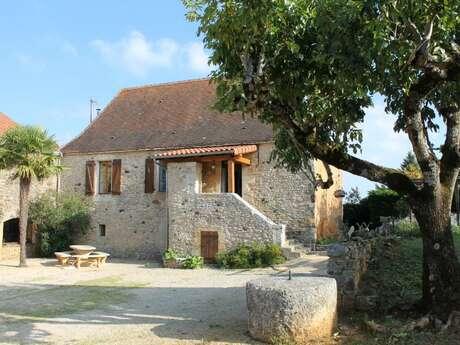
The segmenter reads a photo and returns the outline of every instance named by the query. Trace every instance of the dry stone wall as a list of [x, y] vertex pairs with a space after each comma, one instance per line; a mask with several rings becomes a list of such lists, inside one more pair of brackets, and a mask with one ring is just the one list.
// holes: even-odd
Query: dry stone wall
[[[62, 175], [62, 188], [82, 194], [85, 194], [85, 165], [87, 160], [101, 161], [117, 159], [121, 159], [122, 164], [121, 177], [121, 194], [117, 195], [96, 193], [96, 195], [90, 197], [94, 204], [91, 229], [86, 237], [81, 239], [82, 243], [95, 245], [98, 249], [106, 251], [115, 257], [150, 258], [158, 257], [166, 248], [167, 242], [166, 230], [167, 226], [166, 193], [158, 192], [158, 186], [153, 194], [146, 194], [144, 189], [145, 173], [145, 160], [152, 156], [152, 152], [132, 152], [128, 153], [96, 154], [92, 155], [64, 155], [63, 164], [68, 167]], [[105, 225], [105, 236], [101, 236], [99, 225]], [[96, 164], [96, 181], [99, 171], [99, 164]]]
[[377, 238], [363, 239], [358, 238], [345, 242], [337, 243], [329, 246], [327, 253], [329, 257], [328, 266], [328, 273], [337, 280], [338, 294], [338, 303], [339, 309], [346, 312], [351, 310], [355, 307], [356, 297], [358, 293], [361, 280], [363, 275], [367, 270], [368, 266], [373, 254], [373, 251], [378, 240]]

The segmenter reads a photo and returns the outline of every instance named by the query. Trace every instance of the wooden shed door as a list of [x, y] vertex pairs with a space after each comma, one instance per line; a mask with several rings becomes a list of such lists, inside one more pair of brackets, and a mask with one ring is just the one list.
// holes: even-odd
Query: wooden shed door
[[201, 255], [206, 263], [211, 263], [215, 262], [215, 257], [218, 251], [218, 233], [214, 231], [202, 231], [201, 234]]

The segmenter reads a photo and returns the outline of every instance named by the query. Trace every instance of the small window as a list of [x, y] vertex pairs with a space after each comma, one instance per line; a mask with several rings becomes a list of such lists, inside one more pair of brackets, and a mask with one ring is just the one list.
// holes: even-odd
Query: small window
[[167, 190], [167, 170], [165, 166], [160, 164], [159, 167], [159, 188], [159, 192], [166, 192]]
[[99, 163], [99, 193], [102, 194], [107, 194], [112, 192], [112, 161], [103, 161]]
[[105, 237], [106, 235], [106, 225], [104, 224], [99, 224], [99, 234], [101, 237]]

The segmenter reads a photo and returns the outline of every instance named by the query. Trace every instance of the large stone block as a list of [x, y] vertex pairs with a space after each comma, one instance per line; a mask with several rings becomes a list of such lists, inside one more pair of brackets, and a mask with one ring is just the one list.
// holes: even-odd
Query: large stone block
[[277, 338], [289, 340], [302, 344], [307, 344], [311, 340], [331, 335], [336, 325], [337, 293], [336, 279], [324, 277], [294, 277], [291, 281], [284, 277], [270, 277], [249, 281], [246, 288], [247, 294], [248, 319], [249, 332], [252, 337], [260, 341], [271, 342]]

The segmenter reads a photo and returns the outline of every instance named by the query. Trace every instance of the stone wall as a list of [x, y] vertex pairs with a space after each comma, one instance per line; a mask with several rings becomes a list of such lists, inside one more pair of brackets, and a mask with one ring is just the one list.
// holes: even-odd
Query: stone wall
[[[61, 184], [63, 190], [69, 190], [84, 194], [85, 190], [85, 165], [88, 160], [100, 161], [118, 159], [122, 160], [121, 195], [99, 194], [90, 197], [94, 202], [91, 231], [81, 242], [95, 245], [99, 249], [106, 251], [117, 257], [126, 257], [149, 258], [157, 256], [168, 247], [169, 235], [174, 232], [177, 242], [182, 235], [186, 237], [190, 234], [180, 235], [179, 229], [167, 231], [172, 222], [171, 217], [183, 219], [192, 218], [197, 228], [205, 229], [209, 227], [211, 215], [201, 214], [203, 208], [213, 209], [217, 217], [213, 218], [214, 225], [229, 246], [238, 242], [255, 239], [248, 234], [252, 232], [243, 223], [244, 219], [237, 220], [243, 214], [259, 223], [250, 225], [260, 229], [268, 229], [277, 224], [286, 224], [286, 232], [307, 242], [314, 239], [316, 235], [316, 222], [315, 213], [322, 212], [321, 218], [333, 219], [326, 224], [335, 224], [336, 220], [341, 218], [341, 207], [335, 197], [328, 194], [319, 199], [328, 201], [315, 208], [315, 193], [312, 181], [302, 173], [294, 174], [283, 168], [276, 168], [275, 163], [270, 161], [273, 144], [260, 144], [258, 152], [248, 155], [251, 160], [251, 165], [242, 167], [242, 199], [235, 195], [220, 195], [220, 164], [206, 166], [203, 173], [202, 164], [195, 164], [192, 184], [197, 191], [209, 193], [198, 196], [192, 193], [194, 200], [200, 199], [201, 206], [192, 207], [194, 211], [190, 213], [190, 200], [184, 200], [181, 189], [182, 185], [177, 186], [174, 179], [179, 178], [177, 170], [179, 166], [175, 163], [168, 163], [168, 193], [162, 193], [157, 191], [152, 194], [144, 194], [145, 159], [153, 156], [154, 151], [145, 151], [99, 154], [68, 154], [63, 157], [63, 164], [69, 168], [62, 173]], [[271, 240], [272, 233], [257, 234], [255, 238], [264, 241]], [[99, 225], [105, 225], [106, 235], [101, 237]], [[170, 207], [183, 203], [178, 212]], [[100, 167], [96, 163], [96, 177]], [[227, 236], [233, 230], [235, 235]], [[192, 239], [184, 239], [188, 244]], [[328, 208], [324, 213], [323, 206]], [[181, 162], [183, 167], [189, 166]], [[338, 178], [341, 173], [336, 171]]]
[[[5, 257], [12, 258], [16, 253], [14, 249], [8, 248], [3, 248], [3, 232], [4, 222], [19, 217], [19, 181], [10, 179], [12, 178], [11, 172], [0, 170], [0, 257]], [[42, 193], [48, 190], [56, 190], [57, 186], [57, 177], [52, 177], [42, 181], [33, 180], [31, 184], [30, 197], [31, 200], [35, 198]], [[5, 251], [6, 252], [2, 255], [1, 251]]]
[[367, 270], [369, 262], [370, 262], [377, 239], [374, 238], [370, 239], [356, 239], [331, 245], [327, 253], [329, 257], [328, 266], [328, 273], [337, 280], [338, 296], [338, 306], [341, 311], [350, 311], [355, 307], [356, 297], [358, 293], [361, 280], [363, 275]]
[[[331, 166], [334, 184], [327, 189], [317, 188], [315, 195], [315, 221], [317, 232], [317, 238], [321, 239], [328, 238], [339, 238], [343, 227], [343, 198], [336, 196], [336, 192], [343, 190], [343, 180], [341, 171], [335, 167]], [[315, 160], [315, 174], [319, 175], [323, 181], [327, 181], [327, 174], [323, 164], [321, 161]]]
[[[145, 177], [145, 159], [152, 156], [152, 152], [139, 152], [84, 155], [64, 155], [63, 164], [69, 168], [62, 175], [61, 188], [85, 194], [85, 165], [88, 160], [100, 161], [118, 159], [122, 160], [121, 187], [121, 195], [99, 194], [96, 187], [96, 196], [90, 196], [94, 203], [94, 208], [92, 214], [92, 224], [90, 233], [80, 242], [95, 245], [98, 249], [106, 251], [116, 257], [149, 258], [158, 257], [167, 247], [167, 224], [166, 193], [158, 192], [158, 184], [155, 192], [147, 195], [144, 191]], [[105, 225], [106, 231], [105, 236], [101, 236], [99, 228], [101, 224]], [[96, 163], [96, 182], [99, 167]], [[154, 176], [158, 177], [158, 170]]]
[[226, 193], [202, 194], [201, 185], [201, 164], [194, 162], [168, 163], [168, 196], [169, 218], [169, 248], [185, 253], [200, 255], [200, 231], [214, 231], [218, 233], [219, 251], [227, 250], [243, 243], [250, 244], [255, 241], [262, 243], [280, 243], [284, 229], [282, 225], [276, 224], [236, 194]]
[[302, 173], [292, 173], [285, 169], [276, 167], [276, 163], [270, 160], [270, 156], [273, 148], [273, 144], [261, 144], [258, 151], [248, 156], [251, 160], [251, 165], [247, 167], [243, 167], [242, 173], [243, 185], [243, 198], [277, 224], [286, 224], [286, 233], [289, 238], [295, 237], [306, 242], [315, 239], [315, 216], [314, 187], [311, 181]]

